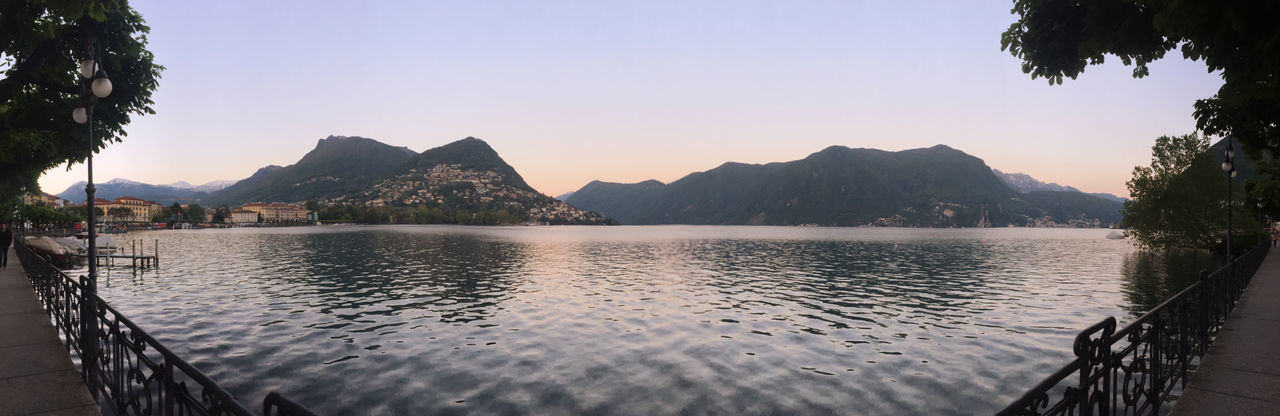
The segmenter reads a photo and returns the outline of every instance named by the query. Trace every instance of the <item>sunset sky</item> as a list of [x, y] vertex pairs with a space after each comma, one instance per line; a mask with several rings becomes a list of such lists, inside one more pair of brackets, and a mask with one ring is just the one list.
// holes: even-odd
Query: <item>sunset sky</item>
[[[1014, 20], [1008, 0], [955, 2], [759, 1], [390, 2], [235, 1], [217, 2], [133, 1], [152, 29], [149, 47], [164, 70], [155, 97], [157, 114], [135, 118], [126, 139], [95, 157], [95, 180], [122, 178], [156, 184], [245, 178], [264, 165], [290, 165], [330, 134], [364, 136], [419, 152], [471, 135], [485, 140], [535, 188], [552, 196], [577, 189], [592, 180], [631, 182], [654, 179], [666, 182], [731, 161], [751, 163], [796, 160], [831, 145], [898, 150], [945, 144], [983, 159], [991, 167], [1096, 192], [1127, 195], [1124, 184], [1135, 165], [1148, 164], [1155, 137], [1194, 132], [1193, 101], [1213, 95], [1222, 80], [1176, 52], [1151, 67], [1151, 76], [1135, 80], [1117, 58], [1057, 87], [1022, 74], [1019, 61], [1000, 49], [1000, 35]], [[50, 170], [40, 181], [45, 192], [56, 193], [85, 178], [83, 166]]]

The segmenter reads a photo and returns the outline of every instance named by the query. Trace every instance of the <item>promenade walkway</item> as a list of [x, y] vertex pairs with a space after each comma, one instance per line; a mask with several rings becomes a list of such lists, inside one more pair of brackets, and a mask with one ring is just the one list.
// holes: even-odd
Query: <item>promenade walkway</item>
[[0, 271], [0, 416], [21, 415], [99, 415], [98, 408], [84, 384], [24, 273], [13, 247], [9, 249], [8, 268]]
[[1265, 259], [1205, 356], [1172, 410], [1172, 415], [1280, 415], [1280, 253], [1274, 249]]

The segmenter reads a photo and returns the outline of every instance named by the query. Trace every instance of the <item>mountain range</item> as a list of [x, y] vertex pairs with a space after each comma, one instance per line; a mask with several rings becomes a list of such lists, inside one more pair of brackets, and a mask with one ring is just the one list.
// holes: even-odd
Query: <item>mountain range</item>
[[627, 184], [593, 181], [567, 197], [566, 203], [614, 218], [624, 224], [756, 224], [781, 225], [971, 227], [1002, 226], [1104, 226], [1120, 222], [1121, 203], [1080, 192], [1033, 190], [1025, 193], [1013, 188], [980, 159], [941, 144], [930, 148], [893, 152], [832, 146], [798, 161], [763, 164], [726, 163], [709, 171], [692, 173], [667, 185], [655, 180]]
[[[111, 200], [123, 196], [132, 196], [157, 202], [162, 204], [199, 202], [212, 193], [222, 189], [237, 181], [213, 181], [202, 185], [196, 186], [181, 181], [165, 185], [153, 185], [120, 178], [116, 178], [106, 182], [95, 184], [95, 197]], [[84, 189], [86, 182], [82, 181], [72, 185], [56, 196], [77, 204], [85, 202], [86, 195]]]
[[[265, 166], [241, 181], [217, 181], [195, 187], [182, 181], [166, 185], [151, 185], [120, 179], [98, 185], [98, 195], [108, 199], [128, 195], [163, 203], [196, 201], [206, 206], [236, 205], [248, 202], [317, 202], [329, 206], [384, 207], [395, 209], [432, 209], [441, 212], [504, 212], [531, 223], [607, 223], [606, 216], [627, 224], [755, 224], [788, 225], [972, 227], [999, 226], [1103, 226], [1118, 222], [1122, 199], [1111, 195], [1088, 195], [1068, 186], [1041, 182], [1025, 174], [1005, 173], [990, 168], [980, 159], [943, 145], [897, 152], [833, 146], [797, 161], [762, 164], [726, 163], [710, 171], [692, 173], [667, 185], [655, 180], [629, 184], [594, 181], [576, 191], [552, 198], [536, 191], [484, 141], [470, 137], [419, 153], [362, 137], [332, 136], [318, 140], [316, 147], [291, 166]], [[83, 182], [60, 194], [63, 198], [83, 200]]]
[[[1042, 182], [1024, 173], [1004, 173], [997, 169], [992, 169], [993, 173], [995, 174], [1007, 184], [1020, 192], [1025, 193], [1037, 191], [1063, 191], [1082, 192], [1074, 187]], [[1088, 193], [1101, 198], [1122, 203], [1127, 199], [1107, 193]]]

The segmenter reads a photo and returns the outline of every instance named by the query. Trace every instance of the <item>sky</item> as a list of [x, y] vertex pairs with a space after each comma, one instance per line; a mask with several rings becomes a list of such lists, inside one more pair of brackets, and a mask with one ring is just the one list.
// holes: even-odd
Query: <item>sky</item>
[[[990, 167], [1095, 192], [1128, 195], [1125, 186], [1134, 166], [1150, 164], [1150, 148], [1158, 136], [1194, 133], [1193, 102], [1214, 95], [1222, 78], [1176, 52], [1151, 66], [1151, 76], [1138, 80], [1115, 58], [1055, 87], [1021, 72], [1021, 62], [1000, 49], [1000, 35], [1014, 20], [1011, 1], [583, 1], [352, 2], [312, 1], [132, 2], [151, 28], [149, 49], [165, 68], [154, 95], [156, 115], [135, 117], [123, 142], [111, 145], [95, 157], [95, 181], [123, 178], [153, 184], [243, 179], [264, 165], [291, 165], [328, 135], [363, 136], [419, 152], [470, 136], [484, 139], [537, 190], [553, 196], [578, 189], [590, 181], [635, 182], [651, 179], [667, 182], [729, 162], [762, 163], [796, 160], [833, 145], [894, 151], [944, 144], [983, 159]], [[50, 169], [39, 181], [46, 192], [58, 193], [87, 176], [82, 165]]]

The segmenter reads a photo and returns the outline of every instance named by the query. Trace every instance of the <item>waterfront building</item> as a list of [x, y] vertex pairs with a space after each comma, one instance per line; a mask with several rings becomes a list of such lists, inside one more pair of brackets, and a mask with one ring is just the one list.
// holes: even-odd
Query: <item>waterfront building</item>
[[243, 205], [240, 209], [254, 212], [261, 215], [262, 221], [275, 223], [282, 222], [301, 222], [306, 221], [307, 215], [307, 210], [303, 207], [298, 205], [281, 203], [249, 203]]
[[254, 223], [258, 223], [259, 214], [254, 211], [243, 209], [236, 209], [231, 211], [231, 216], [230, 221], [235, 224]]
[[27, 205], [41, 206], [54, 209], [63, 207], [67, 205], [68, 201], [54, 195], [46, 193], [34, 194], [33, 192], [22, 196], [22, 202]]
[[[160, 214], [163, 210], [163, 206], [153, 201], [149, 201], [130, 196], [123, 196], [111, 201], [99, 198], [95, 198], [95, 206], [103, 211], [103, 221], [131, 222], [148, 222], [156, 215]], [[119, 215], [112, 213], [113, 208], [124, 208], [130, 212], [126, 215]]]

